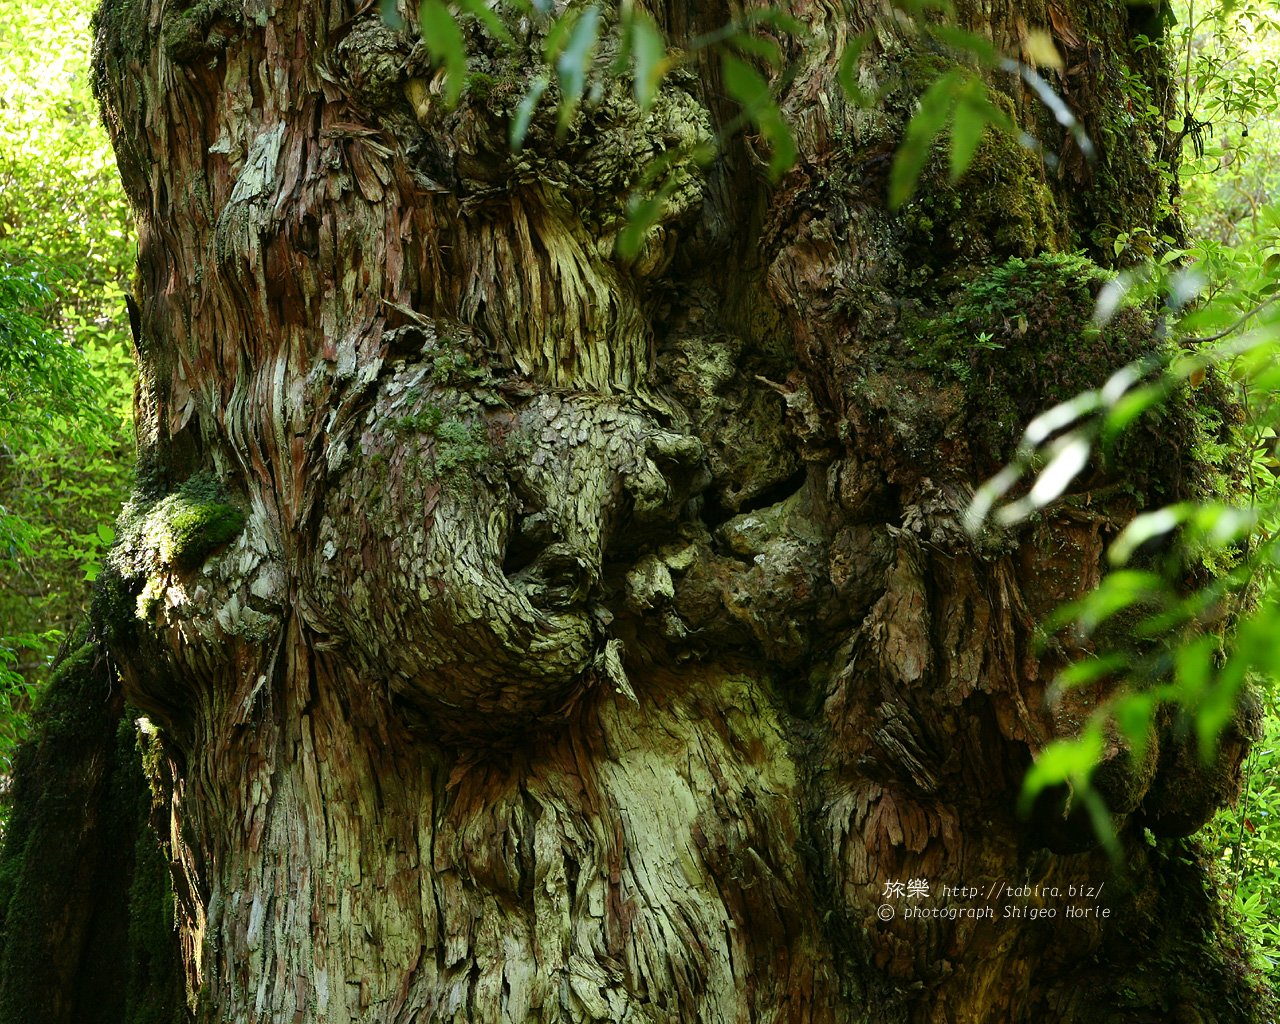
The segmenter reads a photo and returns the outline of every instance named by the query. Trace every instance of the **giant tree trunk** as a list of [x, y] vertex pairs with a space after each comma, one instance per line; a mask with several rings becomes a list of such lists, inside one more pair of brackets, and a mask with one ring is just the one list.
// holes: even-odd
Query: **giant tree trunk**
[[[1118, 740], [1100, 777], [1129, 866], [1117, 874], [1064, 794], [1024, 822], [1012, 813], [1023, 772], [1044, 743], [1077, 729], [1101, 691], [1048, 702], [1053, 673], [1079, 650], [1034, 648], [1037, 617], [1098, 580], [1102, 545], [1141, 500], [1166, 501], [1195, 484], [1189, 412], [1174, 412], [1160, 458], [1105, 467], [1018, 537], [972, 541], [958, 525], [973, 482], [999, 465], [1022, 421], [1153, 344], [1137, 313], [1101, 339], [1083, 340], [1090, 277], [1077, 260], [1029, 259], [1020, 304], [987, 325], [1002, 349], [931, 351], [937, 322], [984, 266], [1105, 242], [1166, 215], [1152, 163], [1166, 139], [1145, 136], [1121, 83], [1128, 71], [1166, 95], [1156, 52], [1131, 49], [1122, 2], [965, 6], [967, 22], [1015, 56], [1029, 28], [1052, 29], [1069, 67], [1054, 80], [1101, 151], [1091, 165], [1014, 78], [995, 80], [1008, 112], [1062, 161], [1051, 171], [1030, 151], [991, 135], [959, 187], [935, 165], [901, 216], [885, 211], [885, 177], [913, 96], [954, 61], [887, 5], [796, 3], [814, 39], [790, 43], [780, 97], [801, 149], [797, 167], [769, 187], [759, 139], [738, 137], [707, 170], [688, 151], [734, 117], [713, 59], [693, 60], [643, 116], [600, 57], [597, 89], [558, 142], [549, 104], [518, 158], [506, 146], [507, 121], [533, 73], [526, 54], [479, 46], [457, 110], [411, 34], [386, 28], [374, 2], [106, 0], [98, 21], [98, 84], [139, 226], [140, 481], [102, 597], [127, 696], [160, 729], [187, 982], [200, 1021], [970, 1021], [1241, 1020], [1264, 1012], [1188, 849], [1157, 837], [1188, 835], [1230, 791], [1245, 741], [1228, 736], [1220, 765], [1203, 770], [1168, 726], [1137, 765]], [[676, 188], [638, 258], [619, 259], [614, 243], [643, 163], [672, 152]], [[859, 75], [882, 99], [865, 110], [842, 99], [835, 73], [846, 41], [871, 31]], [[652, 12], [677, 44], [726, 22], [730, 7], [675, 4]], [[904, 919], [905, 906], [963, 907], [988, 902], [996, 919]], [[990, 896], [1000, 884], [1059, 887], [1060, 896]], [[929, 898], [885, 896], [889, 882], [928, 882]], [[1058, 909], [1052, 920], [1003, 917], [1005, 906]], [[978, 888], [979, 900], [943, 895], [943, 885]], [[1112, 916], [1066, 919], [1069, 902]]]

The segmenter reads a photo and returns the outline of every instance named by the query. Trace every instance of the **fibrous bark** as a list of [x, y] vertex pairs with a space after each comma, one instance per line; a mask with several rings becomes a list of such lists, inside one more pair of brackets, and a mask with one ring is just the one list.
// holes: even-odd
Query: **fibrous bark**
[[[508, 120], [531, 79], [538, 31], [522, 22], [512, 51], [476, 39], [467, 90], [453, 111], [414, 33], [387, 27], [376, 5], [108, 0], [98, 18], [98, 84], [139, 226], [140, 480], [104, 592], [126, 692], [161, 731], [187, 982], [201, 1021], [1100, 1021], [1168, 1011], [1219, 1022], [1265, 1014], [1200, 876], [1179, 866], [1180, 846], [1143, 835], [1187, 835], [1229, 794], [1245, 743], [1243, 722], [1211, 769], [1196, 765], [1171, 721], [1138, 765], [1117, 737], [1101, 777], [1130, 869], [1116, 875], [1067, 794], [1050, 794], [1029, 822], [1012, 813], [1024, 770], [1045, 743], [1076, 731], [1106, 687], [1052, 703], [1048, 683], [1079, 650], [1034, 648], [1036, 618], [1097, 582], [1105, 539], [1133, 514], [1135, 489], [1153, 501], [1188, 492], [1196, 416], [1172, 417], [1171, 456], [1119, 473], [1102, 465], [1020, 537], [971, 539], [959, 525], [973, 482], [1007, 455], [1020, 412], [1054, 402], [1080, 364], [1106, 372], [1155, 342], [1139, 318], [1088, 342], [1076, 331], [1089, 272], [1039, 256], [1163, 216], [1152, 157], [1164, 140], [1119, 122], [1124, 70], [1159, 84], [1158, 57], [1130, 47], [1122, 4], [995, 6], [961, 16], [1009, 53], [1036, 27], [1053, 32], [1068, 62], [1056, 83], [1102, 151], [1092, 165], [1012, 77], [993, 83], [1010, 114], [1061, 157], [1058, 168], [992, 134], [959, 187], [934, 168], [899, 216], [885, 210], [884, 177], [915, 95], [960, 57], [928, 43], [909, 18], [876, 4], [794, 4], [812, 38], [781, 41], [789, 63], [776, 84], [801, 157], [776, 186], [764, 181], [759, 139], [738, 137], [705, 169], [691, 154], [733, 115], [713, 60], [692, 60], [642, 113], [601, 52], [585, 104], [560, 138], [549, 105], [518, 156], [506, 145]], [[1112, 919], [880, 919], [888, 882], [962, 886], [1107, 886]], [[1037, 281], [1025, 310], [969, 304], [1007, 355], [932, 349], [944, 317], [992, 265]], [[614, 246], [646, 160], [670, 156], [671, 197], [637, 257], [623, 260]], [[731, 10], [673, 5], [652, 12], [677, 44], [726, 22]], [[863, 29], [873, 36], [857, 72], [878, 103], [857, 107], [835, 83], [843, 45]]]

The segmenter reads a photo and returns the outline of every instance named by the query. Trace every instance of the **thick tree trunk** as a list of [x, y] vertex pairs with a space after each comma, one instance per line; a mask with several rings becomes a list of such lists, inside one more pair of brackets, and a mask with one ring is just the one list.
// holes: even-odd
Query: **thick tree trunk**
[[[1065, 796], [1022, 822], [1011, 811], [1026, 766], [1047, 741], [1075, 730], [1101, 692], [1047, 701], [1052, 674], [1078, 651], [1035, 652], [1033, 623], [1098, 579], [1101, 547], [1135, 505], [1184, 492], [1197, 467], [1177, 454], [1197, 429], [1185, 395], [1158, 459], [1136, 447], [1121, 475], [1101, 469], [1014, 541], [970, 539], [958, 525], [973, 482], [999, 464], [1022, 421], [1153, 344], [1136, 313], [1099, 339], [1082, 338], [1092, 280], [1078, 260], [1008, 259], [1087, 246], [1165, 216], [1152, 162], [1161, 143], [1134, 123], [1124, 73], [1164, 90], [1157, 58], [1130, 49], [1123, 3], [993, 4], [961, 14], [1015, 56], [1029, 28], [1052, 30], [1068, 64], [1055, 81], [1101, 150], [1090, 165], [1014, 78], [997, 81], [1007, 111], [1063, 159], [1051, 172], [1029, 151], [990, 135], [959, 187], [934, 168], [901, 216], [886, 213], [883, 183], [914, 95], [953, 61], [887, 5], [795, 4], [814, 38], [788, 50], [780, 97], [801, 149], [797, 168], [768, 188], [755, 138], [738, 139], [705, 171], [689, 151], [733, 117], [713, 60], [693, 60], [642, 114], [600, 60], [594, 93], [558, 142], [550, 109], [536, 116], [524, 154], [509, 155], [506, 123], [533, 73], [525, 53], [479, 48], [457, 110], [411, 35], [385, 28], [375, 3], [106, 0], [98, 21], [98, 83], [139, 225], [140, 485], [101, 598], [128, 697], [158, 726], [167, 762], [171, 846], [189, 987], [200, 1021], [968, 1021], [1242, 1020], [1266, 1014], [1188, 848], [1142, 835], [1188, 835], [1229, 792], [1245, 741], [1229, 736], [1220, 765], [1204, 770], [1167, 728], [1139, 764], [1117, 740], [1100, 777], [1130, 866], [1117, 874]], [[938, 348], [939, 321], [984, 267], [1004, 265], [1018, 306], [996, 308], [987, 327], [999, 348]], [[672, 154], [673, 195], [638, 258], [615, 256], [626, 200], [647, 160]], [[865, 110], [843, 100], [835, 74], [846, 41], [871, 31], [859, 76], [883, 98]], [[654, 9], [677, 44], [726, 22], [729, 7]], [[989, 907], [996, 918], [905, 918], [906, 907]], [[885, 895], [911, 879], [929, 883], [929, 897]], [[1067, 904], [1112, 915], [1066, 918]]]

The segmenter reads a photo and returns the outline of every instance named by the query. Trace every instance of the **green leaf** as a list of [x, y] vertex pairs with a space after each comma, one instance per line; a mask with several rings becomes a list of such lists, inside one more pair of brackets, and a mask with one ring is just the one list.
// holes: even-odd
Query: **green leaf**
[[773, 104], [773, 100], [767, 83], [757, 70], [736, 56], [726, 53], [723, 58], [723, 70], [726, 87], [731, 95], [743, 108], [747, 115], [754, 119], [759, 111]]
[[956, 108], [951, 129], [949, 159], [951, 181], [958, 181], [972, 161], [987, 126], [987, 120], [981, 111], [973, 105], [961, 102]]
[[1130, 744], [1135, 759], [1140, 759], [1145, 752], [1150, 736], [1153, 716], [1158, 703], [1158, 696], [1152, 693], [1128, 694], [1112, 706], [1113, 716], [1121, 731]]
[[578, 19], [582, 13], [582, 8], [575, 7], [566, 9], [552, 24], [545, 38], [543, 48], [546, 64], [554, 64], [562, 51]]
[[1110, 438], [1116, 436], [1146, 411], [1161, 402], [1168, 395], [1169, 388], [1164, 382], [1159, 382], [1132, 389], [1115, 403], [1112, 409], [1108, 411], [1103, 427], [1104, 438]]
[[508, 29], [498, 17], [495, 11], [482, 0], [458, 0], [459, 7], [464, 11], [472, 15], [483, 24], [492, 36], [509, 46], [514, 46], [515, 42]]
[[802, 37], [808, 35], [809, 29], [803, 22], [779, 9], [771, 7], [766, 7], [750, 11], [744, 19], [744, 23], [750, 25], [769, 24], [792, 36]]
[[598, 39], [600, 28], [600, 9], [592, 4], [576, 20], [566, 43], [556, 62], [557, 75], [561, 93], [559, 126], [562, 131], [568, 124], [584, 92], [588, 67]]
[[667, 55], [665, 42], [650, 15], [645, 12], [636, 12], [631, 27], [630, 40], [633, 62], [633, 91], [637, 103], [644, 112], [648, 110], [670, 65]]
[[789, 128], [772, 96], [767, 82], [756, 69], [731, 53], [725, 53], [722, 62], [725, 85], [731, 97], [741, 105], [744, 113], [757, 127], [771, 149], [771, 156], [767, 173], [775, 180], [793, 165], [796, 155], [796, 147]]
[[1222, 732], [1236, 715], [1238, 701], [1238, 687], [1219, 685], [1207, 685], [1202, 694], [1194, 717], [1201, 756], [1206, 763], [1211, 762], [1216, 754], [1218, 742]]
[[1213, 656], [1219, 645], [1217, 638], [1210, 636], [1201, 636], [1181, 647], [1176, 651], [1176, 677], [1179, 690], [1179, 698], [1192, 704], [1196, 702], [1209, 683], [1213, 666]]
[[935, 80], [921, 97], [919, 107], [908, 123], [904, 139], [898, 150], [890, 176], [889, 191], [889, 208], [896, 211], [911, 195], [928, 160], [933, 142], [946, 123], [956, 101], [956, 94], [965, 78], [959, 69], [951, 71]]
[[465, 83], [467, 62], [463, 36], [456, 20], [441, 0], [423, 0], [419, 10], [420, 28], [423, 42], [433, 60], [444, 65], [446, 72], [446, 104], [451, 108], [455, 106]]
[[837, 75], [837, 79], [845, 96], [854, 102], [864, 106], [868, 100], [858, 81], [858, 75], [860, 60], [870, 40], [870, 33], [862, 33], [849, 40], [841, 57]]
[[1046, 620], [1042, 628], [1047, 635], [1054, 635], [1070, 622], [1077, 621], [1086, 634], [1091, 633], [1098, 625], [1115, 614], [1135, 604], [1148, 604], [1158, 601], [1165, 592], [1166, 584], [1162, 577], [1156, 573], [1132, 570], [1116, 570], [1107, 575], [1095, 590], [1078, 600], [1059, 607]]
[[380, 11], [383, 23], [393, 30], [400, 31], [406, 29], [406, 22], [397, 9], [396, 0], [380, 0]]
[[113, 528], [104, 524], [97, 524], [96, 531], [98, 536], [104, 544], [110, 545], [114, 542], [116, 535]]
[[952, 181], [958, 181], [972, 161], [987, 126], [992, 124], [1003, 131], [1012, 132], [1013, 126], [1007, 115], [992, 103], [988, 96], [984, 83], [976, 77], [972, 77], [957, 91], [957, 104], [953, 114], [950, 142], [950, 171]]
[[1111, 545], [1107, 553], [1112, 565], [1126, 564], [1134, 551], [1149, 540], [1167, 533], [1176, 528], [1191, 514], [1192, 506], [1188, 503], [1182, 503], [1139, 515], [1129, 523]]
[[753, 36], [746, 33], [737, 33], [729, 38], [729, 44], [745, 56], [750, 57], [758, 57], [774, 68], [780, 67], [783, 61], [781, 48], [774, 40], [758, 36]]
[[670, 193], [670, 186], [666, 185], [656, 194], [635, 204], [628, 216], [627, 221], [616, 242], [616, 251], [622, 260], [632, 260], [638, 254], [649, 231], [660, 220]]
[[1112, 653], [1101, 657], [1087, 657], [1075, 662], [1057, 674], [1054, 681], [1055, 686], [1061, 689], [1066, 689], [1091, 683], [1106, 676], [1115, 674], [1127, 668], [1129, 664], [1129, 658], [1121, 653]]
[[1027, 773], [1019, 801], [1019, 811], [1024, 814], [1029, 811], [1035, 796], [1046, 787], [1070, 780], [1076, 781], [1082, 785], [1098, 762], [1103, 749], [1103, 736], [1096, 724], [1091, 723], [1086, 732], [1077, 739], [1054, 741], [1040, 751], [1035, 762]]
[[998, 52], [990, 40], [977, 34], [943, 23], [929, 25], [928, 32], [937, 39], [957, 49], [972, 53], [984, 64], [991, 65], [995, 63], [998, 57]]
[[513, 151], [517, 154], [521, 152], [531, 119], [537, 104], [548, 87], [549, 81], [544, 74], [531, 82], [528, 90], [521, 99], [512, 120], [510, 130], [510, 144]]

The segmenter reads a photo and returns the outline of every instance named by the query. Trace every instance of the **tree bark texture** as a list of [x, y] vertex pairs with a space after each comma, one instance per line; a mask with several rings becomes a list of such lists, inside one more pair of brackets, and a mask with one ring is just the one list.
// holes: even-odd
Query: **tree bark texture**
[[[935, 159], [906, 209], [887, 213], [884, 181], [916, 95], [957, 60], [887, 4], [796, 0], [810, 42], [780, 39], [788, 62], [774, 82], [801, 156], [779, 183], [765, 181], [763, 141], [739, 134], [706, 169], [689, 154], [736, 115], [711, 56], [686, 63], [642, 114], [601, 48], [584, 105], [558, 140], [552, 102], [535, 114], [524, 153], [510, 153], [507, 124], [532, 76], [539, 31], [520, 23], [514, 51], [475, 36], [466, 91], [453, 110], [416, 34], [386, 27], [377, 4], [335, 0], [106, 0], [97, 20], [97, 82], [139, 228], [139, 480], [100, 600], [127, 697], [158, 726], [187, 985], [201, 1022], [881, 1022], [1262, 1020], [1268, 1011], [1186, 836], [1233, 792], [1249, 726], [1242, 718], [1213, 767], [1202, 767], [1168, 715], [1139, 760], [1117, 736], [1099, 776], [1128, 865], [1114, 871], [1070, 793], [1049, 793], [1028, 821], [1012, 812], [1024, 772], [1046, 742], [1076, 732], [1107, 687], [1049, 699], [1053, 674], [1089, 645], [1036, 650], [1034, 623], [1098, 581], [1103, 547], [1140, 503], [1191, 494], [1208, 471], [1188, 455], [1201, 421], [1185, 393], [1116, 468], [1094, 467], [1075, 491], [1016, 536], [972, 540], [959, 525], [975, 481], [999, 465], [1025, 420], [1155, 344], [1140, 313], [1086, 342], [1090, 273], [1042, 254], [1101, 247], [1116, 232], [1173, 220], [1152, 164], [1168, 141], [1133, 119], [1127, 73], [1171, 110], [1159, 53], [1133, 47], [1122, 2], [961, 5], [960, 20], [1016, 56], [1030, 29], [1051, 32], [1067, 63], [1050, 77], [1100, 150], [1092, 163], [1014, 76], [991, 79], [1000, 103], [1059, 163], [989, 133], [959, 186]], [[926, 879], [934, 906], [965, 906], [941, 886], [1107, 887], [1111, 919], [1065, 919], [1059, 901], [1032, 896], [1003, 903], [1060, 908], [1055, 920], [906, 919], [887, 883]], [[934, 327], [992, 267], [1031, 285], [987, 326], [998, 344], [929, 360]], [[614, 247], [646, 162], [669, 155], [670, 199], [635, 259]], [[725, 24], [738, 8], [674, 3], [651, 11], [676, 45]], [[881, 99], [864, 109], [843, 98], [836, 74], [845, 43], [870, 32], [857, 75]]]

